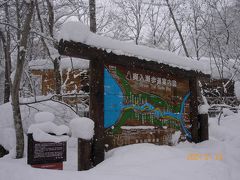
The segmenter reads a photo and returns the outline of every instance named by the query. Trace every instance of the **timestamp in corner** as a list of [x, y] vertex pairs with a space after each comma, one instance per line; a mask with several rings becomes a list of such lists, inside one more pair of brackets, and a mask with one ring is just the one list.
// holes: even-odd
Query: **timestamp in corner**
[[219, 160], [219, 161], [223, 160], [223, 154], [221, 153], [213, 153], [215, 154], [207, 153], [189, 153], [186, 157], [187, 160]]

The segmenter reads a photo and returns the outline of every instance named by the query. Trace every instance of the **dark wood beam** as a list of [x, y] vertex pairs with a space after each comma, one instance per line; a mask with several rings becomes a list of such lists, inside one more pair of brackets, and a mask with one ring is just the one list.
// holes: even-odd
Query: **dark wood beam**
[[193, 78], [190, 78], [189, 83], [190, 93], [191, 91], [190, 100], [190, 118], [192, 126], [191, 129], [192, 141], [196, 143], [199, 142], [198, 127], [198, 97], [197, 91], [198, 93], [198, 84], [197, 77]]
[[[92, 47], [90, 46], [79, 42], [67, 41], [60, 40], [59, 45], [59, 53], [62, 55], [70, 56], [74, 57], [87, 59], [90, 60], [96, 60], [96, 56], [99, 62], [104, 60], [107, 63], [112, 63], [122, 65], [128, 67], [136, 67], [152, 71], [159, 72], [166, 74], [173, 75], [187, 79], [192, 78], [197, 76], [207, 78], [211, 77], [210, 76], [193, 70], [188, 71], [177, 67], [173, 67], [166, 64], [159, 63], [154, 61], [149, 61], [142, 59], [137, 58], [137, 57], [122, 55], [117, 55], [111, 52], [109, 54], [107, 51], [100, 48]], [[177, 58], [176, 61], [178, 60]]]

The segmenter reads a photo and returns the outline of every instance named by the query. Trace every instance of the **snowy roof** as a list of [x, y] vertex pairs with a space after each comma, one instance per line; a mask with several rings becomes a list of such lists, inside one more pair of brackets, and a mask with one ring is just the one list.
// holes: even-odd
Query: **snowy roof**
[[[79, 58], [75, 58], [65, 57], [63, 58], [61, 58], [60, 64], [60, 68], [62, 69], [66, 69], [74, 67], [72, 68], [74, 69], [88, 69], [89, 67], [89, 61], [84, 59]], [[41, 70], [54, 69], [53, 62], [49, 59], [40, 59], [38, 60], [34, 60], [29, 62], [29, 66], [31, 70]]]
[[185, 57], [177, 55], [171, 52], [154, 48], [152, 48], [145, 46], [137, 45], [127, 42], [120, 41], [94, 34], [94, 33], [90, 32], [89, 27], [85, 25], [80, 22], [66, 22], [63, 26], [59, 34], [58, 40], [62, 40], [78, 42], [88, 45], [92, 47], [100, 48], [104, 50], [109, 53], [113, 53], [117, 55], [123, 55], [127, 56], [136, 57], [139, 59], [143, 59], [147, 61], [153, 61], [182, 69], [186, 70], [190, 70], [199, 71], [206, 74], [209, 74], [209, 70], [204, 63]]

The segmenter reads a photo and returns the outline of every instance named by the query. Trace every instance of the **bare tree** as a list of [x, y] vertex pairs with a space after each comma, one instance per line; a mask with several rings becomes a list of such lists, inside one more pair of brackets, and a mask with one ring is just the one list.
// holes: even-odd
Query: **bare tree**
[[166, 22], [168, 13], [164, 13], [163, 5], [157, 2], [160, 2], [156, 0], [151, 0], [148, 14], [149, 30], [150, 30], [149, 39], [150, 46], [152, 45], [155, 47], [159, 47], [163, 48], [163, 43], [165, 40], [165, 35], [167, 28], [168, 27]]
[[13, 116], [16, 134], [16, 141], [17, 139], [16, 146], [16, 158], [21, 158], [23, 157], [24, 149], [24, 139], [22, 122], [20, 109], [19, 100], [19, 91], [21, 79], [23, 73], [23, 69], [24, 65], [28, 39], [31, 28], [31, 22], [34, 10], [34, 4], [33, 0], [32, 0], [28, 3], [25, 3], [27, 12], [26, 15], [23, 26], [23, 28], [20, 34], [19, 50], [17, 58], [17, 64], [16, 66], [14, 78], [12, 86], [12, 93], [11, 91], [12, 98], [12, 102]]
[[[10, 90], [11, 82], [10, 78], [11, 70], [11, 49], [10, 51], [11, 45], [10, 28], [7, 26], [6, 25], [4, 33], [2, 29], [0, 29], [0, 38], [3, 44], [4, 53], [5, 63], [5, 75], [4, 92], [4, 103], [9, 102], [10, 94]], [[10, 23], [9, 6], [9, 2], [5, 2], [4, 7], [5, 20], [8, 24]]]
[[190, 11], [187, 20], [188, 30], [189, 32], [188, 37], [190, 40], [190, 45], [188, 45], [193, 47], [194, 54], [192, 55], [195, 56], [197, 60], [201, 60], [199, 59], [204, 55], [205, 55], [203, 48], [206, 46], [206, 42], [204, 42], [204, 38], [203, 33], [207, 21], [208, 23], [208, 16], [204, 16], [207, 14], [204, 11], [206, 7], [206, 3], [204, 1], [198, 0], [189, 0], [189, 5]]
[[90, 24], [90, 30], [95, 33], [97, 29], [96, 20], [96, 5], [95, 0], [89, 0], [89, 10]]
[[172, 4], [168, 1], [170, 0], [165, 0], [170, 13], [172, 19], [174, 24], [177, 31], [183, 47], [184, 51], [186, 56], [189, 57], [189, 54], [184, 40], [181, 29], [178, 24], [173, 11]]
[[[220, 94], [221, 96], [225, 97], [224, 93], [226, 93], [231, 80], [233, 80], [239, 72], [240, 44], [239, 46], [240, 38], [240, 34], [238, 30], [240, 26], [239, 27], [239, 22], [237, 17], [239, 17], [239, 12], [235, 10], [235, 6], [229, 5], [229, 0], [215, 0], [208, 3], [208, 16], [210, 18], [206, 25], [204, 33], [207, 44], [207, 50], [212, 61], [218, 72], [219, 78], [222, 82], [222, 86]], [[226, 77], [225, 74], [226, 69], [228, 69], [231, 68], [230, 72], [232, 73], [231, 77]], [[229, 81], [225, 82], [224, 81], [225, 78], [229, 78]]]
[[[51, 0], [46, 0], [46, 4], [43, 2], [39, 2], [35, 0], [37, 17], [38, 18], [39, 26], [41, 33], [50, 38], [40, 37], [41, 41], [44, 48], [47, 53], [47, 57], [52, 61], [54, 68], [55, 87], [55, 91], [57, 95], [61, 94], [61, 89], [62, 81], [60, 67], [60, 63], [61, 59], [57, 52], [57, 42], [54, 36], [54, 29], [55, 25], [54, 14], [54, 10], [52, 2], [49, 1]], [[46, 6], [46, 12], [42, 12], [41, 10]], [[42, 6], [42, 8], [39, 7], [40, 3]], [[46, 18], [48, 19], [44, 18], [44, 21], [42, 17], [48, 17]]]
[[117, 8], [115, 13], [114, 16], [114, 22], [117, 26], [116, 33], [119, 33], [118, 37], [120, 38], [124, 38], [127, 40], [134, 40], [135, 44], [139, 44], [142, 38], [142, 32], [146, 22], [149, 8], [150, 8], [150, 4], [145, 4], [143, 0], [115, 0], [114, 3]]

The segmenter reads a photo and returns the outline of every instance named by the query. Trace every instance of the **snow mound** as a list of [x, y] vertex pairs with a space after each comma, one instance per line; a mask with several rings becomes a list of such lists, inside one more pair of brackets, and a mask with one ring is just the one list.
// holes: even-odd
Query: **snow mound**
[[[62, 124], [68, 125], [71, 119], [78, 117], [76, 113], [66, 106], [57, 102], [54, 102], [49, 100], [44, 102], [31, 104], [31, 106], [22, 105], [20, 106], [22, 119], [23, 127], [25, 133], [27, 133], [28, 129], [31, 124], [35, 123], [34, 117], [36, 113], [43, 112], [47, 112], [51, 113], [55, 115], [54, 123], [59, 125]], [[1, 132], [1, 128], [14, 128], [13, 119], [13, 115], [11, 103], [9, 103], [11, 102], [0, 105], [0, 130]], [[32, 98], [27, 98], [25, 99], [21, 99], [21, 102], [32, 102]], [[41, 99], [43, 98], [39, 98], [37, 99]]]
[[[26, 134], [31, 124], [34, 124], [35, 120], [34, 121], [35, 114], [36, 114], [42, 111], [45, 112], [45, 116], [47, 110], [51, 115], [51, 113], [55, 115], [54, 123], [59, 124], [57, 125], [64, 124], [69, 124], [70, 120], [74, 118], [78, 117], [75, 112], [74, 112], [69, 108], [59, 103], [50, 101], [46, 101], [39, 103], [31, 104], [31, 106], [27, 106], [23, 105], [20, 106], [23, 126], [24, 132]], [[0, 105], [0, 144], [6, 149], [11, 152], [14, 152], [14, 150], [16, 143], [16, 138], [14, 125], [13, 120], [13, 115], [11, 103], [9, 103], [11, 102]], [[32, 102], [31, 98], [26, 98], [28, 99], [21, 99], [23, 103], [24, 102]], [[44, 97], [42, 96], [38, 99], [43, 99], [48, 97]], [[48, 138], [43, 138], [44, 141]], [[54, 141], [59, 141], [57, 140], [51, 140]]]
[[234, 115], [234, 112], [227, 108], [223, 108], [222, 110], [223, 114], [224, 117], [232, 115]]
[[36, 113], [34, 117], [35, 123], [36, 123], [51, 122], [55, 120], [55, 115], [53, 113], [47, 112], [39, 112], [37, 113]]
[[0, 106], [0, 131], [2, 127], [3, 128], [5, 128], [12, 127], [13, 129], [14, 123], [13, 125], [13, 120], [12, 107], [10, 103], [6, 103], [1, 105]]
[[88, 39], [91, 34], [89, 26], [86, 25], [80, 22], [66, 22], [64, 25], [64, 27], [61, 32], [61, 36], [60, 39], [72, 40], [76, 40], [80, 42], [86, 43]]
[[181, 131], [177, 131], [173, 134], [172, 135], [171, 141], [172, 145], [176, 145], [177, 144], [179, 139], [181, 135]]
[[93, 138], [94, 132], [94, 123], [91, 119], [84, 117], [80, 118], [77, 118], [73, 119], [70, 123], [70, 127], [72, 134], [73, 137], [78, 138], [89, 140]]
[[0, 127], [0, 143], [5, 149], [9, 151], [15, 147], [16, 143], [15, 133], [15, 129], [13, 128], [3, 128], [1, 129]]
[[[66, 141], [70, 138], [66, 135], [63, 134], [69, 134], [69, 129], [67, 126], [63, 125], [58, 126], [55, 124], [51, 122], [43, 122], [45, 123], [33, 124], [29, 127], [28, 134], [33, 134], [33, 138], [35, 141], [42, 142], [54, 142], [58, 143], [59, 142]], [[54, 135], [50, 135], [52, 134], [56, 134]], [[51, 134], [49, 134], [50, 132]]]

